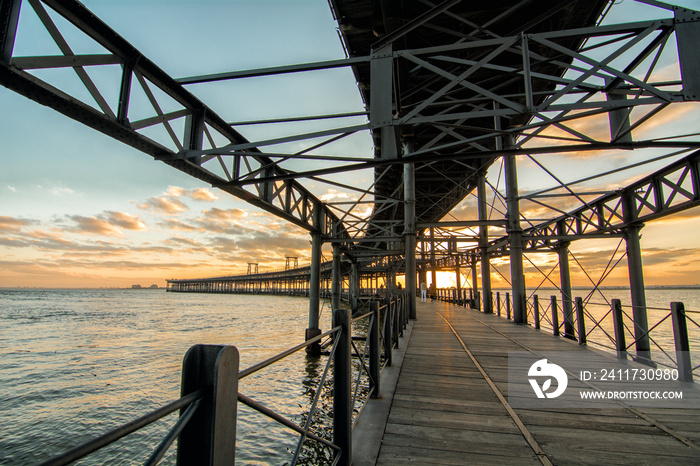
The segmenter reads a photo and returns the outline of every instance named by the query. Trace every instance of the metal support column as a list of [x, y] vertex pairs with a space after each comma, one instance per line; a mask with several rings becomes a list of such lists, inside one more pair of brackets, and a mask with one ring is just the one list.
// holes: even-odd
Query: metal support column
[[479, 289], [477, 275], [477, 267], [476, 265], [477, 261], [475, 252], [470, 253], [471, 272], [472, 294], [473, 298], [473, 302], [470, 303], [470, 307], [474, 308], [478, 308], [477, 298]]
[[351, 268], [349, 279], [349, 289], [350, 301], [353, 312], [356, 312], [358, 307], [360, 292], [360, 284], [358, 264], [353, 261]]
[[[318, 208], [314, 213], [314, 220], [317, 230], [311, 233], [311, 258], [309, 288], [309, 326], [306, 330], [305, 339], [308, 340], [320, 334], [321, 332], [319, 324], [320, 308], [320, 293], [321, 283], [320, 274], [322, 251], [322, 230], [321, 225], [323, 216]], [[320, 355], [320, 344], [315, 344], [307, 347], [307, 354], [316, 356]]]
[[[483, 294], [483, 312], [489, 314], [493, 313], [491, 284], [490, 275], [490, 261], [487, 248], [489, 240], [488, 237], [488, 226], [482, 223], [479, 227], [479, 238], [481, 271], [481, 275]], [[488, 220], [486, 187], [485, 180], [486, 174], [482, 173], [478, 178], [477, 190], [478, 204], [478, 217], [481, 222]]]
[[415, 196], [415, 167], [413, 163], [404, 164], [404, 231], [405, 253], [405, 282], [408, 299], [408, 311], [410, 319], [416, 319], [416, 222], [415, 205], [416, 201]]
[[437, 290], [437, 283], [436, 272], [437, 274], [436, 266], [435, 241], [434, 228], [430, 226], [430, 240], [431, 238], [430, 244], [431, 250], [430, 254], [431, 274], [432, 285], [435, 290]]
[[520, 224], [519, 200], [516, 162], [515, 155], [509, 155], [504, 157], [505, 177], [506, 181], [507, 223], [508, 234], [510, 245], [510, 258], [511, 280], [513, 295], [513, 319], [514, 323], [521, 324], [527, 323], [525, 284], [523, 264], [522, 245], [522, 230]]
[[332, 270], [331, 299], [331, 305], [333, 310], [340, 309], [341, 286], [342, 284], [341, 269], [341, 257], [340, 246], [338, 243], [334, 243], [332, 249], [333, 253]]
[[455, 304], [460, 305], [462, 304], [462, 293], [461, 274], [461, 270], [459, 262], [459, 256], [457, 256], [456, 259], [455, 275], [456, 289], [457, 295]]
[[640, 240], [640, 231], [643, 225], [631, 225], [625, 229], [626, 246], [631, 297], [633, 309], [633, 316], [636, 345], [636, 359], [643, 363], [651, 364], [650, 342], [648, 334], [648, 323], [642, 260]]
[[571, 339], [575, 339], [574, 330], [573, 307], [573, 302], [568, 254], [568, 242], [560, 242], [557, 246], [557, 250], [559, 258], [560, 278], [560, 282], [562, 294], [562, 309], [564, 317], [564, 337]]

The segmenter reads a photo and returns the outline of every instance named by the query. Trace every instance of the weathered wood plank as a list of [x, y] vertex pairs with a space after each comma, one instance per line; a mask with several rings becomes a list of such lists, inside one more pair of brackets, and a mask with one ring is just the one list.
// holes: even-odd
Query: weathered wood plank
[[[377, 464], [541, 464], [512, 418], [438, 312], [447, 318], [471, 353], [501, 393], [507, 396], [508, 380], [508, 351], [524, 351], [528, 348], [540, 351], [563, 351], [586, 352], [587, 357], [599, 358], [602, 364], [617, 363], [615, 356], [594, 352], [573, 342], [492, 316], [438, 302], [420, 304], [386, 427]], [[650, 422], [621, 407], [617, 409], [516, 409], [512, 411], [554, 464], [700, 464], [700, 451], [689, 447]], [[700, 410], [672, 410], [657, 408], [642, 411], [648, 416], [692, 440], [700, 441]], [[583, 386], [580, 381], [570, 380], [571, 386]]]

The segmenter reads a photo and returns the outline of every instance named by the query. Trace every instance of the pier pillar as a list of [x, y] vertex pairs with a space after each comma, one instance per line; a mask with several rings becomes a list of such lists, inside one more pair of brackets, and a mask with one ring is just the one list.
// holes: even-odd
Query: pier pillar
[[341, 267], [341, 255], [340, 246], [338, 243], [334, 243], [332, 247], [332, 272], [331, 295], [331, 305], [333, 310], [340, 309], [340, 301], [342, 289], [341, 288], [342, 284]]
[[[571, 339], [575, 339], [574, 330], [573, 307], [573, 300], [571, 286], [570, 270], [568, 256], [568, 242], [560, 242], [557, 246], [557, 250], [559, 258], [560, 280], [562, 295], [562, 309], [564, 317], [564, 337]], [[558, 229], [561, 230], [559, 227], [563, 224], [559, 223]], [[564, 234], [560, 230], [559, 234]]]
[[478, 283], [477, 268], [476, 264], [477, 260], [475, 252], [471, 252], [470, 255], [471, 280], [472, 286], [472, 302], [470, 302], [470, 307], [477, 308], [477, 297], [479, 289]]
[[485, 222], [488, 221], [486, 185], [485, 181], [486, 173], [481, 173], [478, 178], [477, 188], [478, 208], [478, 218], [481, 223], [479, 227], [479, 245], [481, 268], [481, 273], [483, 296], [483, 312], [489, 314], [493, 313], [491, 284], [490, 275], [490, 261], [487, 248], [489, 240], [488, 235], [488, 227]]
[[420, 283], [424, 282], [427, 283], [427, 279], [426, 260], [427, 257], [426, 252], [426, 243], [424, 233], [422, 230], [420, 233], [420, 244], [421, 264], [418, 271], [418, 282]]
[[404, 232], [405, 254], [405, 287], [407, 295], [408, 314], [410, 319], [416, 319], [416, 293], [417, 289], [416, 282], [416, 222], [415, 205], [416, 201], [415, 196], [415, 166], [412, 162], [404, 165]]
[[351, 265], [351, 269], [349, 279], [349, 287], [350, 301], [352, 308], [353, 312], [357, 312], [360, 293], [360, 286], [359, 271], [357, 263], [353, 262]]
[[456, 304], [461, 305], [462, 299], [462, 290], [461, 277], [460, 258], [458, 254], [455, 258], [456, 259], [455, 278], [456, 290], [457, 294], [456, 299]]
[[436, 275], [437, 272], [436, 267], [435, 241], [434, 228], [430, 226], [430, 253], [431, 275], [431, 283], [435, 290], [437, 290]]
[[504, 160], [506, 187], [507, 219], [507, 233], [509, 238], [510, 248], [510, 256], [511, 282], [513, 294], [513, 319], [514, 323], [521, 324], [527, 323], [525, 283], [523, 265], [522, 242], [522, 230], [520, 224], [519, 199], [516, 162], [515, 155], [505, 155]]
[[[311, 233], [311, 258], [309, 288], [309, 324], [305, 334], [305, 339], [309, 340], [321, 334], [321, 330], [319, 326], [320, 304], [320, 295], [321, 281], [320, 277], [322, 240], [322, 219], [320, 209], [314, 212], [314, 222], [318, 229]], [[309, 355], [316, 356], [320, 355], [320, 344], [316, 343], [308, 346], [306, 350]]]
[[642, 260], [640, 238], [640, 231], [643, 226], [638, 224], [629, 226], [625, 229], [626, 246], [631, 297], [633, 309], [633, 315], [635, 338], [636, 342], [635, 346], [637, 355], [635, 359], [647, 364], [651, 364], [650, 342], [648, 334], [648, 323]]

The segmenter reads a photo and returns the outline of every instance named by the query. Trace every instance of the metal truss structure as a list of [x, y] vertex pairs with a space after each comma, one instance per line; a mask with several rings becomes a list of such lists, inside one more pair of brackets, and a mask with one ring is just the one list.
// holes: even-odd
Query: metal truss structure
[[[334, 60], [181, 78], [170, 77], [76, 0], [0, 0], [0, 84], [311, 232], [317, 258], [321, 242], [333, 243], [335, 256], [344, 253], [358, 266], [402, 267], [415, 277], [415, 252], [421, 251], [420, 267], [440, 267], [436, 261], [471, 267], [480, 261], [487, 276], [489, 258], [510, 254], [515, 299], [524, 296], [522, 250], [562, 250], [571, 240], [620, 236], [637, 239], [642, 223], [693, 207], [700, 203], [699, 132], [654, 134], [650, 129], [668, 111], [700, 100], [700, 62], [696, 52], [700, 37], [700, 12], [654, 0], [635, 0], [638, 4], [656, 10], [660, 19], [618, 24], [603, 22], [613, 4], [607, 0], [511, 0], [487, 6], [456, 0], [435, 4], [428, 0], [392, 2], [329, 0], [347, 56]], [[238, 79], [313, 72], [347, 67], [353, 73], [366, 108], [318, 115], [229, 123], [185, 88], [190, 85], [222, 81], [234, 87]], [[600, 154], [610, 150], [639, 154], [629, 165], [578, 180], [566, 180], [537, 159], [547, 155]], [[34, 11], [60, 52], [41, 56], [16, 56], [13, 51], [21, 6]], [[578, 189], [594, 181], [604, 185], [608, 175], [664, 162], [671, 164], [614, 191]], [[530, 193], [519, 192], [516, 162], [520, 158], [536, 165], [556, 184]], [[270, 138], [252, 141], [241, 135], [244, 127], [287, 127], [301, 121], [319, 123], [316, 130], [286, 133], [270, 130]], [[61, 17], [101, 53], [76, 54], [54, 18]], [[72, 93], [42, 78], [44, 70], [73, 70], [83, 89]], [[374, 141], [374, 154], [345, 154], [338, 144], [360, 134]], [[348, 193], [349, 201], [325, 202], [303, 185], [308, 181]], [[452, 212], [476, 191], [476, 214], [466, 217]], [[501, 160], [506, 191], [487, 177]], [[526, 203], [541, 206], [546, 213], [535, 219], [521, 212]], [[95, 82], [98, 68], [117, 76], [106, 84]], [[371, 180], [363, 185], [347, 179], [361, 176]]]

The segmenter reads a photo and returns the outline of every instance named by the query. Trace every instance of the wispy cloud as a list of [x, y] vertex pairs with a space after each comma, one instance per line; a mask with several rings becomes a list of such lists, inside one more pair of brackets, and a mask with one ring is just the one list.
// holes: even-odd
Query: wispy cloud
[[152, 211], [163, 214], [178, 214], [187, 211], [188, 209], [184, 202], [176, 197], [164, 195], [163, 196], [151, 197], [142, 203], [138, 204], [138, 207], [143, 210]]
[[65, 230], [77, 233], [102, 235], [107, 236], [122, 236], [122, 230], [142, 231], [146, 229], [144, 222], [137, 216], [123, 212], [107, 211], [96, 216], [88, 216], [74, 215], [66, 217], [74, 224], [67, 226]]
[[94, 234], [108, 236], [121, 236], [121, 233], [119, 229], [108, 221], [95, 217], [89, 217], [76, 215], [66, 217], [74, 224], [66, 228], [68, 231], [87, 234]]
[[7, 216], [0, 216], [0, 232], [17, 231], [21, 230], [23, 227], [32, 225], [35, 222], [31, 220], [11, 217]]
[[190, 191], [190, 196], [195, 200], [202, 201], [206, 201], [210, 202], [218, 199], [218, 197], [207, 188], [197, 188]]
[[108, 221], [115, 225], [127, 230], [133, 230], [138, 231], [146, 229], [146, 226], [142, 220], [137, 216], [122, 212], [107, 211], [106, 213]]

